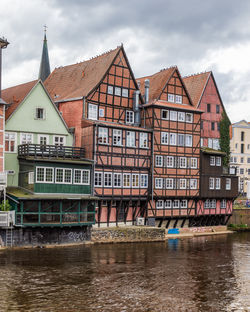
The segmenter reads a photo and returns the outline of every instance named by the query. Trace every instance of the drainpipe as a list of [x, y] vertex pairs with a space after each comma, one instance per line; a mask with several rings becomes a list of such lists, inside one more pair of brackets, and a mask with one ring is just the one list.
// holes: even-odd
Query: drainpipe
[[84, 95], [83, 100], [83, 109], [82, 118], [85, 118], [85, 114], [86, 108], [85, 109], [86, 102], [86, 98]]
[[134, 123], [136, 126], [140, 126], [141, 122], [141, 118], [139, 104], [139, 95], [140, 91], [138, 90], [136, 90], [133, 95], [133, 107], [135, 118]]
[[149, 100], [149, 79], [146, 79], [144, 83], [145, 83], [145, 104], [147, 104]]

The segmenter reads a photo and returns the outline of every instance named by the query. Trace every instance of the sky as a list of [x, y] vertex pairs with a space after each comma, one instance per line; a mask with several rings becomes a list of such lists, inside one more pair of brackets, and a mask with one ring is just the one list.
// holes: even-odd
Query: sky
[[0, 21], [1, 28], [0, 37], [5, 37], [10, 43], [7, 49], [3, 50], [2, 69], [2, 89], [36, 79], [37, 79], [39, 70], [44, 32], [44, 25], [47, 25], [47, 35], [51, 72], [55, 67], [63, 66], [83, 61], [112, 49], [123, 43], [126, 52], [135, 77], [140, 77], [150, 75], [170, 66], [177, 65], [182, 76], [208, 71], [212, 70], [224, 105], [231, 121], [235, 122], [244, 119], [250, 122], [250, 69], [250, 0], [244, 0], [147, 0], [21, 0], [1, 0]]

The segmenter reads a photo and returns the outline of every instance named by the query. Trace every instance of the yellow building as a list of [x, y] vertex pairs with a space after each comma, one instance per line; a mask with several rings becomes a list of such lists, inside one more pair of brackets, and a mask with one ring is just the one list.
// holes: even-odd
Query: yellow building
[[239, 122], [232, 124], [231, 129], [231, 135], [230, 148], [231, 152], [230, 165], [232, 167], [237, 167], [237, 174], [239, 177], [239, 191], [245, 193], [247, 192], [247, 181], [250, 181], [250, 123], [244, 120], [239, 121]]

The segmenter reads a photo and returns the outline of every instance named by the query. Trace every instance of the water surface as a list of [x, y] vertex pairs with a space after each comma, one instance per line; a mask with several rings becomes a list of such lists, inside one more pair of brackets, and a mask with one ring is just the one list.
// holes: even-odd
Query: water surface
[[93, 245], [62, 248], [40, 249], [10, 250], [0, 251], [0, 311], [94, 311], [101, 312], [110, 311], [114, 312], [147, 311], [250, 311], [250, 233], [242, 233], [217, 236], [210, 236], [179, 240], [170, 240], [165, 243], [150, 243]]

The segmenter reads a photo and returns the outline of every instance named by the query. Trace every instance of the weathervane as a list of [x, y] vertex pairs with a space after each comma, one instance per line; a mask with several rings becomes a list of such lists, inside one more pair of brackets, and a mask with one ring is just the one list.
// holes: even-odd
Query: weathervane
[[46, 24], [42, 27], [44, 27], [44, 32], [46, 35], [46, 33], [48, 26], [47, 28]]

